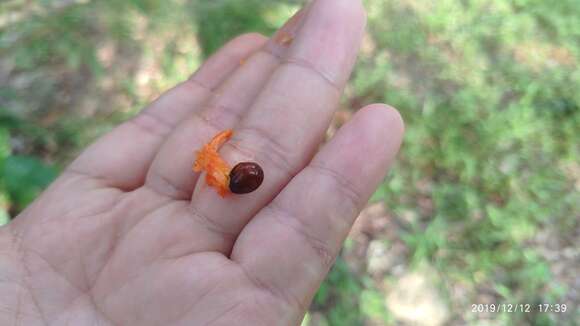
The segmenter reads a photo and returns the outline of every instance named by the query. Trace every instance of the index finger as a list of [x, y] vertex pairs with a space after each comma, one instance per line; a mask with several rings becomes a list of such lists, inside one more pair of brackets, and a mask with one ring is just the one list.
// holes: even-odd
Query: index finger
[[236, 241], [231, 257], [262, 290], [295, 308], [301, 309], [306, 307], [332, 264], [355, 218], [385, 175], [400, 145], [403, 132], [403, 123], [397, 112], [382, 105], [371, 105], [357, 113], [316, 156], [311, 163], [296, 176], [285, 189], [246, 226]]

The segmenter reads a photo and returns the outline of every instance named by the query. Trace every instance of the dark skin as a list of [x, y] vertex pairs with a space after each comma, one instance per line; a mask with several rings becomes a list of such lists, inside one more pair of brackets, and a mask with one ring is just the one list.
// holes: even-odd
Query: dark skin
[[[379, 103], [361, 109], [326, 145], [319, 147], [353, 66], [365, 26], [365, 11], [359, 0], [319, 0], [288, 22], [270, 41], [258, 34], [243, 35], [228, 43], [196, 72], [193, 77], [165, 93], [135, 118], [119, 126], [86, 149], [38, 199], [8, 225], [0, 228], [0, 325], [298, 325], [338, 253], [352, 223], [386, 173], [400, 145], [404, 126], [397, 111]], [[204, 177], [191, 171], [195, 153], [219, 131], [234, 128], [234, 137], [221, 148], [220, 154], [232, 167], [239, 162], [258, 162], [266, 175], [260, 187], [250, 194], [222, 197], [204, 183]]]

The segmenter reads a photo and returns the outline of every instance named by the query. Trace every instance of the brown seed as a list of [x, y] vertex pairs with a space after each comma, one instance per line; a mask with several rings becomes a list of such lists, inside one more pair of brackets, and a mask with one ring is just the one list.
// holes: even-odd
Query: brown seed
[[264, 178], [264, 174], [262, 169], [257, 163], [251, 162], [243, 162], [238, 164], [231, 170], [229, 175], [230, 179], [229, 186], [231, 192], [237, 194], [243, 194], [250, 193], [256, 190], [262, 183]]

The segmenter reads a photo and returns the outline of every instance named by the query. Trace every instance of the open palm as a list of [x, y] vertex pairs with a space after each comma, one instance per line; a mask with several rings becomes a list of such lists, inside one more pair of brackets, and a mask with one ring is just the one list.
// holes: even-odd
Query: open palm
[[[130, 121], [124, 123], [89, 147], [39, 198], [9, 225], [0, 229], [0, 325], [86, 325], [299, 325], [313, 296], [331, 266], [356, 216], [385, 174], [401, 142], [403, 124], [397, 112], [381, 104], [364, 108], [325, 145], [319, 148], [353, 66], [364, 29], [365, 13], [359, 0], [319, 0], [296, 14], [270, 41], [257, 34], [240, 35], [215, 54], [190, 79], [172, 89]], [[221, 130], [234, 128], [234, 136], [219, 152], [231, 165], [243, 161], [257, 161], [266, 173], [263, 185], [251, 194], [221, 197], [191, 170], [195, 151]]]

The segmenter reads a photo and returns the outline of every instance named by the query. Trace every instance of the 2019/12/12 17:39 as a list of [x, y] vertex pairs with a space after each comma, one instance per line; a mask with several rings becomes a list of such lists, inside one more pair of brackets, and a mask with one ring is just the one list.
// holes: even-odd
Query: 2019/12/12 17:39
[[500, 304], [471, 304], [471, 313], [509, 313], [524, 312], [522, 313], [537, 312], [544, 313], [548, 312], [559, 313], [563, 313], [567, 311], [567, 304], [528, 304], [530, 303], [522, 304], [513, 304], [504, 303]]

